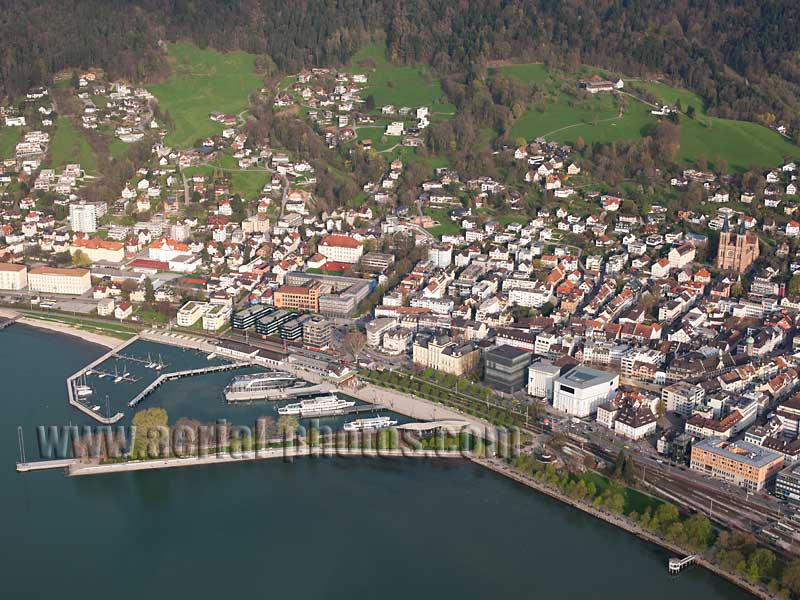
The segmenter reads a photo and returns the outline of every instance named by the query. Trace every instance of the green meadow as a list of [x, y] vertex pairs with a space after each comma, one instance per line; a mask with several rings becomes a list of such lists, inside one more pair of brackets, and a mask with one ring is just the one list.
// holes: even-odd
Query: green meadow
[[20, 138], [20, 128], [16, 127], [2, 127], [0, 130], [0, 158], [10, 158], [14, 156], [15, 148]]
[[745, 170], [752, 166], [773, 166], [782, 163], [784, 157], [800, 157], [800, 148], [774, 131], [757, 123], [706, 116], [702, 99], [691, 92], [680, 88], [674, 88], [662, 83], [653, 82], [638, 84], [655, 95], [664, 103], [675, 104], [680, 100], [681, 108], [685, 112], [690, 105], [697, 110], [693, 119], [681, 114], [681, 145], [678, 155], [678, 160], [692, 162], [701, 157], [713, 162], [719, 158], [724, 159], [736, 170]]
[[97, 161], [90, 145], [81, 132], [75, 128], [67, 117], [59, 117], [55, 124], [55, 131], [51, 138], [49, 149], [49, 157], [47, 165], [53, 168], [58, 168], [73, 163], [79, 163], [87, 175], [97, 175]]
[[351, 66], [346, 70], [351, 73], [362, 73], [367, 75], [367, 83], [362, 97], [372, 94], [377, 108], [390, 104], [399, 107], [405, 106], [412, 107], [426, 106], [434, 113], [455, 114], [455, 107], [446, 100], [439, 80], [428, 67], [420, 66], [394, 66], [386, 60], [384, 47], [370, 46], [361, 50], [352, 57]]
[[[576, 74], [552, 74], [541, 64], [501, 66], [502, 72], [523, 82], [535, 82], [547, 84], [548, 95], [545, 99], [529, 106], [527, 110], [513, 125], [510, 133], [513, 138], [523, 137], [528, 140], [543, 137], [556, 141], [574, 143], [579, 136], [588, 144], [635, 139], [647, 134], [658, 122], [658, 117], [650, 114], [651, 107], [631, 96], [623, 96], [625, 107], [621, 115], [615, 104], [613, 95], [605, 93], [590, 95], [578, 94], [577, 80], [598, 71], [584, 67]], [[625, 91], [635, 94], [635, 87], [645, 88], [665, 103], [675, 104], [679, 99], [683, 112], [691, 105], [697, 110], [694, 119], [682, 114], [680, 119], [681, 133], [681, 144], [677, 160], [684, 163], [695, 163], [702, 158], [712, 162], [719, 159], [726, 160], [732, 169], [742, 171], [752, 166], [768, 166], [780, 164], [786, 156], [800, 157], [800, 148], [773, 131], [756, 123], [711, 117], [705, 114], [703, 101], [697, 94], [661, 83], [636, 82], [626, 86]]]
[[262, 85], [262, 79], [255, 71], [255, 56], [242, 52], [221, 53], [211, 50], [203, 50], [189, 43], [177, 43], [169, 45], [169, 63], [173, 73], [162, 83], [149, 86], [149, 90], [158, 98], [161, 110], [170, 113], [173, 123], [172, 129], [166, 137], [166, 143], [179, 148], [191, 147], [197, 140], [222, 132], [223, 126], [209, 120], [208, 114], [216, 111], [228, 114], [237, 114], [247, 108], [249, 94]]

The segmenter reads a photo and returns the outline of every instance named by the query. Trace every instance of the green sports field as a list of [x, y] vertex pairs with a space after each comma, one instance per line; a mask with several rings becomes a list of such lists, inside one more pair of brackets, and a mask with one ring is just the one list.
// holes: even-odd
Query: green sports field
[[247, 108], [249, 94], [262, 85], [262, 78], [255, 71], [255, 56], [242, 52], [221, 53], [211, 50], [203, 50], [189, 43], [176, 43], [169, 46], [169, 62], [173, 73], [163, 82], [149, 86], [149, 90], [158, 98], [161, 109], [170, 114], [174, 125], [166, 138], [166, 143], [179, 148], [191, 147], [199, 139], [222, 132], [223, 126], [209, 120], [208, 114], [216, 111], [228, 114], [238, 114]]

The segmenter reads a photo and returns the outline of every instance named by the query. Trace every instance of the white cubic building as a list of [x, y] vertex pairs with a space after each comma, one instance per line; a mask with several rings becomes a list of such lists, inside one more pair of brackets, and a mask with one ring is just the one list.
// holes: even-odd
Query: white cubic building
[[21, 290], [28, 286], [27, 266], [23, 265], [4, 263], [0, 263], [0, 290]]
[[619, 375], [582, 366], [578, 366], [554, 380], [553, 400], [554, 408], [574, 416], [581, 418], [590, 416], [596, 413], [597, 407], [611, 398], [616, 392], [619, 382]]
[[540, 360], [530, 365], [528, 371], [528, 394], [537, 398], [545, 399], [549, 402], [553, 401], [554, 391], [554, 383], [556, 379], [560, 374], [561, 369], [550, 361], [544, 360]]

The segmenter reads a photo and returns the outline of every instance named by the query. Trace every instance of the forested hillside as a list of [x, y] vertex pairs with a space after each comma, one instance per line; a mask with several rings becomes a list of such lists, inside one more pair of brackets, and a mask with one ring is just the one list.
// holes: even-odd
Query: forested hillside
[[541, 61], [560, 66], [592, 64], [634, 75], [662, 75], [702, 96], [711, 115], [769, 122], [774, 118], [800, 129], [800, 4], [794, 0], [736, 0], [680, 0], [673, 3], [653, 0], [389, 0], [297, 0], [289, 3], [279, 0], [65, 0], [55, 3], [44, 0], [5, 1], [0, 17], [0, 86], [5, 94], [16, 95], [65, 68], [95, 66], [106, 68], [111, 75], [139, 80], [157, 75], [164, 62], [157, 41], [183, 39], [222, 50], [239, 49], [265, 56], [265, 64], [287, 73], [312, 65], [342, 64], [376, 32], [385, 32], [388, 58], [399, 63], [429, 63], [441, 73], [465, 73], [467, 79], [490, 60]]

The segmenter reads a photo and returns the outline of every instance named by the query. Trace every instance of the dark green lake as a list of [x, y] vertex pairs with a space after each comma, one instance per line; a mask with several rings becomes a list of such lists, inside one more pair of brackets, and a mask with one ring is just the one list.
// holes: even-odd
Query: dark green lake
[[[61, 472], [15, 474], [14, 463], [18, 458], [17, 425], [24, 427], [29, 460], [35, 456], [35, 426], [87, 422], [80, 413], [67, 407], [64, 378], [103, 352], [102, 348], [71, 338], [15, 325], [0, 333], [3, 424], [0, 428], [1, 488], [0, 525], [6, 549], [0, 567], [5, 596], [33, 598], [111, 595], [114, 599], [256, 597], [328, 598], [379, 597], [383, 599], [432, 598], [573, 598], [737, 600], [750, 597], [739, 589], [701, 569], [691, 568], [675, 579], [666, 574], [668, 553], [493, 473], [467, 463], [362, 459], [316, 459], [287, 463], [274, 461], [66, 479]], [[231, 415], [231, 409], [218, 400], [218, 388], [182, 379], [174, 388], [163, 387], [146, 405], [164, 405], [173, 421], [187, 411], [204, 420]], [[259, 409], [252, 404], [240, 414], [248, 423]], [[183, 398], [184, 386], [192, 386], [193, 403]]]

